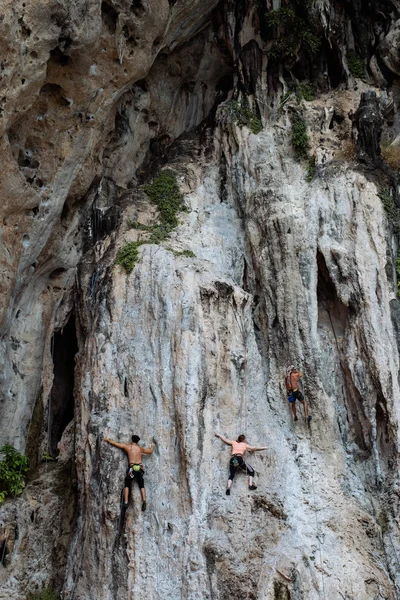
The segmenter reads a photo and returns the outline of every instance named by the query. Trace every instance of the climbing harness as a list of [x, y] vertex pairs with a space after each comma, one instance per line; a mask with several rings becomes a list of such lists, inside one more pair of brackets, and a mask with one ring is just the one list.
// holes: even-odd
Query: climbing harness
[[140, 471], [144, 472], [143, 465], [141, 464], [131, 464], [129, 470], [129, 475], [133, 480], [135, 477], [135, 473]]
[[232, 465], [236, 470], [239, 466], [239, 464], [240, 464], [238, 459], [236, 455], [233, 455], [233, 458], [231, 460]]

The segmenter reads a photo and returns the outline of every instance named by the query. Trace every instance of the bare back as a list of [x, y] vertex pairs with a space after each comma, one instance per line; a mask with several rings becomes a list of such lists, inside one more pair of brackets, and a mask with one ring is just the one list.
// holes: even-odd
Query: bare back
[[290, 385], [292, 390], [294, 390], [298, 388], [299, 384], [299, 378], [303, 377], [302, 376], [302, 373], [298, 371], [292, 371], [292, 373], [290, 375]]
[[135, 463], [136, 464], [140, 464], [142, 461], [143, 450], [138, 444], [132, 443], [133, 444], [128, 444], [124, 445], [124, 449], [127, 454], [129, 464]]

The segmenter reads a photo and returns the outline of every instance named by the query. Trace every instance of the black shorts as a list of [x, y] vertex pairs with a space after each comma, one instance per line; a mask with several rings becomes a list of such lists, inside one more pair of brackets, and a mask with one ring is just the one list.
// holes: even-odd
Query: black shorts
[[229, 468], [230, 466], [229, 480], [233, 480], [237, 469], [239, 468], [250, 476], [254, 477], [254, 470], [251, 466], [246, 463], [241, 455], [233, 455], [230, 460]]
[[297, 400], [301, 402], [304, 400], [304, 397], [300, 390], [295, 390], [297, 391], [293, 391], [289, 392], [288, 390], [288, 399], [291, 403], [296, 401]]
[[133, 468], [129, 467], [125, 477], [125, 481], [124, 485], [130, 489], [131, 489], [132, 482], [135, 480], [138, 484], [140, 489], [144, 488], [144, 479], [143, 477], [144, 471], [141, 469], [138, 471], [133, 470]]

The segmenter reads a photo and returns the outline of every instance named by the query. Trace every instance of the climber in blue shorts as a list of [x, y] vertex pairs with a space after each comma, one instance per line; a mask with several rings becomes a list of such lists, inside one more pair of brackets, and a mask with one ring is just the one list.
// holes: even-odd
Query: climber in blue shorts
[[293, 365], [287, 368], [287, 373], [285, 379], [285, 383], [288, 395], [288, 400], [291, 405], [294, 421], [298, 421], [296, 405], [296, 401], [298, 401], [303, 405], [305, 414], [305, 421], [310, 422], [312, 418], [309, 414], [308, 404], [304, 399], [303, 395], [299, 388], [299, 379], [304, 375]]

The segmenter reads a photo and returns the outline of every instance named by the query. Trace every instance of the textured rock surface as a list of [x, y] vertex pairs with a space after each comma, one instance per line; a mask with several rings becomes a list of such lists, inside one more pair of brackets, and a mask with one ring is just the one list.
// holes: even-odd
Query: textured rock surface
[[[390, 41], [397, 36], [396, 3], [376, 2], [362, 13], [360, 3], [315, 2], [321, 25], [321, 52], [312, 60], [304, 54], [278, 65], [268, 54], [272, 33], [264, 24], [264, 3], [217, 3], [146, 1], [4, 4], [2, 77], [8, 93], [3, 96], [2, 261], [2, 360], [0, 442], [10, 442], [30, 455], [32, 469], [23, 496], [6, 501], [0, 512], [0, 599], [25, 600], [28, 593], [49, 585], [67, 600], [174, 599], [351, 600], [400, 598], [399, 480], [399, 366], [395, 260], [398, 243], [378, 195], [387, 184], [387, 171], [365, 172], [353, 159], [352, 127], [362, 93], [389, 80], [383, 62], [394, 76], [400, 67]], [[157, 212], [139, 185], [165, 166], [175, 172], [188, 209], [166, 242], [140, 246], [139, 261], [130, 275], [114, 264], [117, 250], [140, 235], [130, 224], [157, 222]], [[127, 441], [135, 431], [147, 446], [155, 436], [156, 452], [146, 459], [147, 512], [141, 513], [136, 487], [121, 536], [118, 531], [120, 492], [126, 464], [122, 452], [103, 443], [104, 436]], [[244, 431], [252, 444], [268, 444], [269, 451], [248, 457], [256, 471], [258, 491], [249, 493], [243, 476], [236, 477], [230, 498], [224, 494], [230, 450], [213, 436], [217, 430], [232, 438]], [[296, 362], [305, 371], [304, 390], [314, 414], [311, 430], [291, 420], [283, 387], [285, 366]], [[381, 125], [389, 143], [398, 136], [396, 80], [391, 91], [380, 93], [379, 128], [369, 130], [368, 144], [379, 158]], [[316, 176], [308, 182], [308, 163], [297, 160], [291, 146], [291, 122], [297, 117], [306, 122]], [[236, 123], [230, 98], [238, 98], [264, 126], [258, 136]], [[353, 80], [346, 59], [354, 51], [361, 53], [376, 81]], [[297, 98], [292, 81], [312, 79], [319, 93], [312, 102]], [[58, 462], [41, 463], [43, 451], [54, 453], [59, 444]]]

